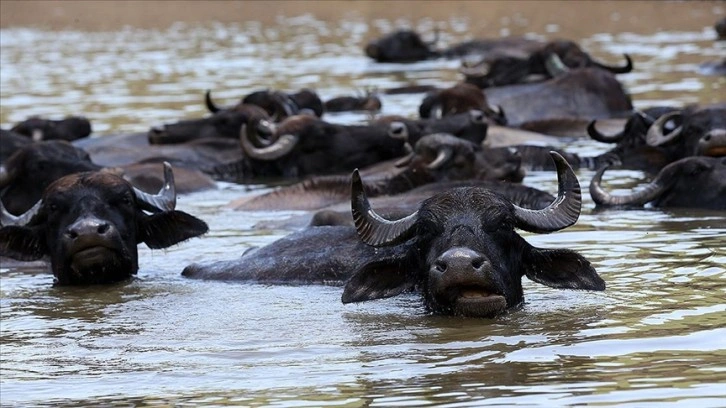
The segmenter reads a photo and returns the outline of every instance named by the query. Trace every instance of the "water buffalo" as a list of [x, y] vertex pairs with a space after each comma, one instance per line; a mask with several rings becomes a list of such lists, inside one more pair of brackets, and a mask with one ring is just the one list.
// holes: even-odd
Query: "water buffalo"
[[561, 75], [564, 69], [591, 67], [601, 68], [616, 74], [631, 72], [633, 67], [631, 58], [625, 54], [626, 63], [622, 66], [609, 66], [596, 61], [575, 42], [567, 40], [557, 40], [546, 43], [526, 57], [507, 56], [503, 55], [492, 56], [481, 61], [477, 65], [464, 67], [459, 71], [466, 77], [465, 82], [474, 84], [480, 88], [485, 88], [522, 83], [534, 76], [543, 79], [552, 78]]
[[236, 109], [243, 105], [254, 105], [259, 107], [266, 111], [273, 121], [280, 121], [288, 117], [302, 113], [309, 112], [318, 117], [322, 116], [324, 112], [324, 105], [317, 93], [309, 89], [303, 89], [294, 93], [289, 93], [267, 89], [265, 90], [255, 91], [243, 97], [239, 104], [231, 108], [219, 108], [212, 100], [211, 95], [211, 91], [207, 91], [205, 97], [205, 104], [210, 112], [215, 113], [224, 110]]
[[102, 167], [92, 162], [87, 152], [63, 140], [50, 140], [35, 143], [22, 147], [0, 165], [0, 199], [12, 214], [21, 214], [28, 210], [38, 201], [46, 187], [56, 180], [66, 175], [80, 172], [100, 170]]
[[547, 81], [490, 88], [485, 89], [484, 92], [490, 105], [502, 107], [507, 116], [508, 126], [525, 128], [536, 131], [535, 123], [555, 120], [585, 118], [586, 120], [629, 116], [633, 109], [632, 102], [621, 84], [611, 72], [595, 68], [582, 68], [568, 71], [562, 75]]
[[[163, 174], [161, 162], [145, 163], [134, 162], [119, 166], [102, 166], [94, 161], [85, 150], [62, 140], [52, 140], [33, 143], [24, 146], [0, 165], [0, 198], [10, 213], [17, 214], [23, 213], [39, 200], [46, 187], [56, 180], [66, 175], [75, 173], [100, 170], [123, 176], [135, 186], [145, 191], [158, 191], [163, 184]], [[178, 192], [184, 193], [216, 188], [216, 185], [212, 179], [198, 171], [177, 167], [175, 184]]]
[[[428, 183], [460, 180], [486, 180], [521, 181], [523, 175], [520, 170], [518, 155], [506, 149], [483, 149], [480, 145], [446, 134], [432, 134], [421, 138], [416, 144], [412, 153], [402, 159], [377, 164], [361, 171], [367, 179], [366, 190], [369, 196], [397, 195]], [[320, 208], [343, 202], [349, 197], [350, 176], [332, 175], [330, 176], [316, 176], [292, 185], [281, 187], [271, 192], [233, 203], [233, 207], [239, 210], [308, 210]]]
[[[418, 119], [394, 118], [388, 121], [388, 133], [390, 137], [402, 140], [414, 145], [423, 137], [429, 134], [442, 133], [450, 134], [463, 139], [479, 144], [483, 143], [486, 138], [489, 125], [486, 120], [485, 114], [480, 110], [470, 110], [465, 112], [449, 115], [439, 118], [426, 118]], [[382, 121], [377, 123], [386, 123]]]
[[[152, 127], [148, 133], [148, 144], [177, 144], [207, 138], [227, 138], [236, 140], [239, 136], [239, 130], [242, 125], [248, 123], [254, 119], [266, 119], [270, 118], [265, 110], [257, 105], [241, 103], [231, 108], [225, 109], [215, 108], [210, 116], [197, 119], [184, 120], [164, 125], [160, 127]], [[208, 91], [206, 99], [212, 103]]]
[[376, 93], [368, 91], [363, 96], [340, 96], [332, 98], [324, 102], [324, 108], [325, 112], [338, 112], [361, 111], [365, 111], [376, 112], [381, 110], [382, 106], [382, 102]]
[[88, 137], [92, 132], [90, 121], [84, 117], [71, 116], [60, 120], [45, 119], [38, 117], [32, 117], [18, 123], [11, 129], [12, 131], [30, 138], [35, 141], [50, 140], [62, 140], [71, 141], [82, 138]]
[[651, 125], [646, 135], [646, 143], [650, 146], [662, 148], [666, 151], [672, 161], [685, 157], [693, 155], [720, 156], [726, 155], [726, 105], [716, 105], [707, 107], [696, 107], [668, 113], [661, 116]]
[[[351, 171], [355, 168], [368, 166], [386, 160], [400, 157], [405, 154], [404, 141], [389, 137], [387, 125], [342, 125], [330, 123], [309, 115], [295, 115], [276, 125], [261, 121], [243, 126], [240, 132], [240, 141], [244, 155], [242, 159], [231, 165], [218, 166], [215, 170], [220, 177], [242, 182], [262, 178], [297, 178], [315, 175], [333, 174]], [[268, 144], [264, 147], [257, 147], [256, 144]], [[263, 135], [259, 130], [265, 130]]]
[[480, 39], [463, 42], [441, 50], [434, 48], [438, 38], [432, 41], [426, 42], [415, 32], [411, 30], [398, 30], [366, 44], [364, 51], [366, 55], [377, 62], [409, 63], [436, 58], [458, 58], [473, 55], [485, 55], [493, 53], [505, 53], [525, 56], [542, 45], [541, 41], [515, 37], [507, 37], [495, 39]]
[[479, 88], [471, 84], [465, 83], [459, 83], [449, 88], [429, 92], [424, 99], [419, 107], [419, 113], [421, 118], [427, 118], [453, 115], [459, 113], [468, 112], [471, 110], [478, 110], [484, 113], [486, 118], [491, 120], [492, 124], [505, 125], [508, 123], [506, 117], [500, 106], [496, 111], [488, 103], [485, 95]]
[[142, 192], [118, 176], [103, 172], [87, 172], [68, 175], [52, 183], [44, 192], [42, 198], [28, 213], [15, 217], [0, 209], [3, 219], [3, 226], [0, 230], [0, 256], [26, 261], [34, 261], [48, 255], [56, 283], [60, 285], [70, 285], [111, 283], [127, 279], [138, 271], [138, 244], [144, 242], [152, 249], [168, 247], [190, 238], [205, 234], [209, 228], [203, 221], [184, 212], [174, 210], [176, 203], [176, 196], [171, 166], [165, 164], [166, 183], [157, 196]]
[[558, 167], [559, 190], [557, 199], [543, 210], [523, 209], [499, 194], [483, 188], [471, 187], [448, 190], [424, 201], [416, 211], [395, 221], [389, 221], [371, 209], [358, 172], [354, 172], [351, 192], [352, 212], [356, 227], [334, 226], [312, 227], [284, 238], [235, 260], [186, 267], [181, 274], [191, 278], [237, 280], [271, 283], [346, 283], [342, 298], [344, 304], [394, 296], [412, 288], [418, 289], [427, 307], [434, 313], [478, 317], [493, 317], [523, 302], [522, 276], [551, 287], [572, 289], [605, 290], [605, 284], [587, 260], [576, 252], [566, 249], [547, 250], [533, 247], [513, 230], [517, 228], [539, 233], [557, 231], [575, 223], [580, 214], [581, 198], [579, 184], [572, 170], [562, 158], [554, 154]]
[[611, 166], [605, 164], [596, 173], [590, 183], [590, 193], [595, 203], [599, 206], [620, 206], [641, 207], [649, 203], [655, 207], [677, 207], [698, 208], [718, 210], [726, 210], [726, 157], [691, 156], [681, 159], [669, 164], [662, 169], [649, 184], [629, 194], [613, 195], [607, 192], [601, 185], [603, 173]]

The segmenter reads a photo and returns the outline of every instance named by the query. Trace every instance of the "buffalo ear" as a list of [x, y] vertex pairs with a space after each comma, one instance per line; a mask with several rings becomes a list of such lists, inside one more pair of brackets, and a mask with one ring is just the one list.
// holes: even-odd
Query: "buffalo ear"
[[37, 260], [48, 254], [48, 250], [40, 234], [38, 229], [24, 226], [5, 226], [0, 229], [0, 256], [7, 257], [23, 261], [32, 261]]
[[208, 227], [205, 222], [191, 215], [181, 211], [166, 211], [150, 215], [143, 215], [139, 223], [137, 241], [146, 243], [149, 248], [154, 249], [166, 248], [190, 238], [202, 235], [208, 231]]
[[387, 260], [377, 261], [365, 264], [356, 271], [346, 283], [342, 297], [342, 303], [351, 303], [393, 297], [413, 287], [413, 283], [403, 266], [400, 260]]
[[581, 255], [569, 249], [545, 249], [531, 248], [524, 265], [524, 273], [530, 280], [550, 287], [562, 289], [580, 289], [601, 291], [605, 290], [605, 283], [588, 261]]

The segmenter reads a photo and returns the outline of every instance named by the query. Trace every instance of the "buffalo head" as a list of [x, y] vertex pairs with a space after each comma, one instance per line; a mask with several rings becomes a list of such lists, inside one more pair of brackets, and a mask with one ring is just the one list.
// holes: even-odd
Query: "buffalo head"
[[57, 283], [62, 285], [108, 283], [123, 280], [136, 273], [138, 268], [137, 244], [144, 242], [151, 248], [165, 248], [192, 237], [200, 235], [207, 231], [207, 225], [202, 221], [186, 213], [174, 210], [176, 202], [173, 174], [170, 165], [165, 164], [165, 184], [157, 195], [151, 195], [136, 189], [121, 177], [105, 172], [87, 172], [68, 175], [52, 183], [45, 191], [41, 200], [26, 213], [16, 217], [9, 214], [0, 207], [3, 226], [0, 230], [0, 255], [20, 260], [29, 261], [48, 256]]
[[92, 131], [90, 121], [84, 117], [73, 116], [58, 120], [52, 120], [36, 117], [32, 117], [15, 125], [11, 130], [15, 132], [31, 138], [35, 141], [60, 139], [61, 140], [71, 141], [89, 136]]
[[370, 58], [378, 62], [397, 62], [406, 63], [420, 61], [431, 58], [438, 57], [439, 53], [434, 48], [439, 36], [430, 42], [424, 41], [417, 33], [411, 30], [398, 30], [368, 43], [365, 48], [365, 54]]
[[489, 318], [523, 302], [522, 275], [536, 282], [558, 288], [604, 290], [605, 284], [585, 258], [573, 251], [566, 249], [547, 250], [533, 247], [513, 230], [517, 228], [539, 233], [557, 231], [575, 223], [580, 214], [581, 196], [579, 184], [572, 170], [562, 157], [553, 152], [558, 172], [559, 190], [557, 199], [544, 210], [530, 210], [519, 207], [499, 194], [480, 188], [458, 188], [434, 196], [423, 202], [416, 212], [394, 221], [389, 221], [371, 209], [358, 173], [354, 171], [352, 185], [352, 213], [360, 239], [373, 247], [402, 246], [407, 248], [394, 258], [379, 259], [361, 266], [347, 282], [342, 299], [344, 303], [356, 302], [394, 296], [411, 287], [418, 287], [428, 308], [438, 313]]

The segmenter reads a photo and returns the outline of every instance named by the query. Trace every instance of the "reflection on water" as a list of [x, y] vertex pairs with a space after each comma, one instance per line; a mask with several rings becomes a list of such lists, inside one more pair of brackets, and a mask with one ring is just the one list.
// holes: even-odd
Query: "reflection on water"
[[[722, 405], [726, 380], [726, 268], [726, 215], [718, 212], [670, 210], [596, 210], [587, 195], [579, 224], [563, 232], [547, 235], [522, 234], [535, 246], [573, 248], [589, 258], [609, 285], [604, 293], [558, 291], [524, 280], [526, 304], [501, 318], [477, 320], [427, 315], [415, 295], [355, 305], [342, 305], [337, 287], [269, 286], [183, 280], [179, 273], [188, 263], [237, 257], [250, 247], [267, 244], [289, 231], [252, 228], [260, 221], [292, 217], [300, 213], [243, 213], [225, 208], [228, 201], [266, 189], [221, 184], [218, 190], [179, 197], [179, 207], [208, 221], [210, 234], [164, 251], [140, 250], [141, 270], [136, 280], [102, 288], [55, 288], [43, 267], [3, 265], [0, 271], [0, 390], [1, 403], [22, 405], [67, 403], [106, 404], [207, 404], [300, 406], [497, 405], [645, 404], [663, 402], [703, 406]], [[248, 91], [266, 87], [289, 89], [313, 86], [326, 98], [370, 87], [384, 88], [412, 83], [450, 84], [457, 79], [457, 61], [433, 61], [412, 65], [375, 65], [364, 58], [359, 48], [373, 28], [355, 16], [340, 22], [323, 22], [308, 15], [267, 26], [255, 22], [199, 25], [177, 24], [166, 30], [135, 30], [90, 33], [7, 29], [0, 34], [2, 107], [0, 122], [5, 127], [34, 113], [54, 117], [82, 113], [91, 119], [96, 134], [143, 131], [153, 125], [203, 115], [202, 91], [212, 88], [220, 104], [231, 104]], [[620, 77], [633, 95], [636, 106], [723, 102], [723, 78], [698, 76], [697, 64], [724, 54], [723, 45], [713, 43], [710, 29], [699, 26], [689, 31], [638, 33], [596, 33], [581, 40], [584, 46], [602, 60], [617, 61], [621, 53], [632, 54], [637, 71]], [[421, 95], [384, 95], [384, 113], [415, 114]], [[638, 172], [613, 170], [610, 185], [616, 191], [634, 186], [643, 176]], [[525, 183], [554, 192], [556, 183], [551, 173], [534, 173], [527, 176]], [[444, 41], [465, 39], [471, 22], [455, 20]], [[578, 140], [570, 147], [579, 153], [600, 153], [604, 146]], [[330, 120], [346, 122], [365, 120], [364, 115], [344, 114]], [[393, 21], [376, 20], [372, 27], [394, 27]], [[579, 178], [589, 180], [593, 172], [582, 170]]]

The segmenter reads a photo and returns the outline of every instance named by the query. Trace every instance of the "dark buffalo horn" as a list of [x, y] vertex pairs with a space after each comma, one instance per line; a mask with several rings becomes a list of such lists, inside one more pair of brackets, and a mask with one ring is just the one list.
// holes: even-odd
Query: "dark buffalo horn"
[[394, 245], [405, 241], [411, 237], [413, 233], [413, 227], [418, 217], [418, 211], [403, 218], [395, 221], [390, 221], [380, 216], [372, 209], [365, 193], [361, 179], [357, 169], [352, 173], [351, 192], [351, 207], [354, 223], [360, 239], [366, 244], [377, 247], [381, 246]]
[[596, 128], [596, 120], [592, 120], [587, 127], [587, 133], [593, 140], [604, 143], [616, 143], [623, 139], [625, 134], [624, 130], [614, 135], [606, 135], [599, 132]]
[[557, 77], [569, 72], [569, 68], [561, 59], [556, 53], [551, 53], [546, 57], [545, 62], [545, 67], [548, 74], [552, 77]]
[[515, 210], [516, 226], [521, 229], [531, 232], [540, 233], [546, 233], [560, 230], [572, 225], [578, 220], [581, 210], [581, 190], [577, 178], [568, 162], [558, 153], [554, 151], [549, 151], [557, 167], [558, 185], [558, 196], [549, 206], [540, 210], [527, 209], [514, 205]]
[[247, 156], [253, 159], [267, 161], [275, 160], [289, 154], [295, 147], [299, 139], [297, 136], [290, 134], [285, 134], [280, 137], [273, 143], [266, 147], [258, 148], [253, 145], [249, 138], [247, 127], [244, 123], [240, 130], [240, 141], [242, 149]]
[[620, 74], [627, 73], [631, 72], [633, 68], [632, 59], [628, 54], [623, 54], [626, 60], [626, 64], [623, 66], [617, 67], [619, 66], [610, 66], [594, 61], [593, 60], [593, 65], [599, 68], [604, 69], [612, 73], [616, 74]]
[[436, 158], [425, 167], [431, 170], [436, 170], [442, 167], [446, 162], [450, 161], [453, 156], [453, 150], [450, 148], [444, 148], [439, 150]]
[[600, 186], [603, 173], [610, 167], [610, 162], [597, 170], [590, 183], [589, 189], [591, 197], [597, 205], [614, 206], [632, 205], [633, 206], [641, 206], [653, 200], [662, 194], [670, 185], [674, 179], [671, 171], [665, 171], [670, 167], [667, 166], [659, 173], [653, 181], [640, 190], [627, 195], [612, 196]]
[[667, 122], [672, 119], [681, 116], [681, 111], [676, 111], [666, 114], [665, 114], [658, 118], [649, 128], [646, 135], [646, 141], [649, 146], [659, 146], [669, 142], [677, 138], [681, 133], [683, 129], [681, 125], [667, 134], [664, 134], [664, 127]]
[[175, 209], [177, 198], [175, 188], [175, 183], [173, 171], [171, 165], [167, 162], [163, 162], [164, 174], [164, 183], [158, 193], [154, 195], [144, 192], [134, 187], [134, 191], [139, 205], [142, 210], [153, 212], [158, 212], [171, 211]]
[[292, 102], [288, 96], [280, 92], [276, 92], [270, 95], [273, 103], [274, 109], [272, 116], [273, 121], [280, 121], [287, 117], [291, 116], [297, 113], [297, 108], [292, 106]]
[[220, 111], [221, 109], [214, 104], [211, 97], [211, 90], [207, 90], [205, 94], [205, 103], [208, 110], [212, 113], [216, 113]]
[[40, 200], [34, 204], [31, 208], [24, 213], [18, 216], [16, 216], [8, 212], [1, 200], [0, 201], [0, 225], [4, 226], [17, 225], [24, 225], [28, 223], [38, 212], [42, 205], [42, 200]]

